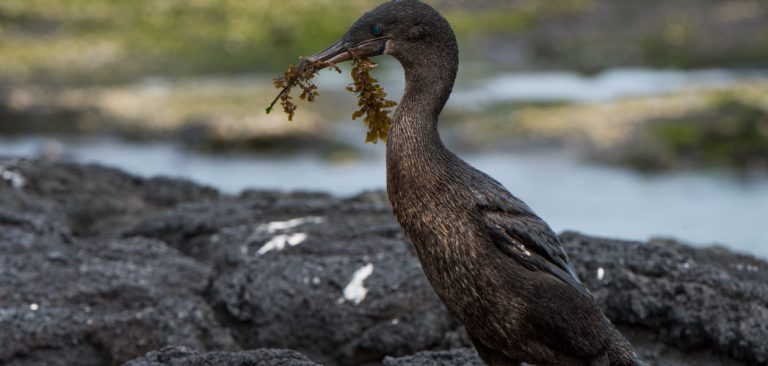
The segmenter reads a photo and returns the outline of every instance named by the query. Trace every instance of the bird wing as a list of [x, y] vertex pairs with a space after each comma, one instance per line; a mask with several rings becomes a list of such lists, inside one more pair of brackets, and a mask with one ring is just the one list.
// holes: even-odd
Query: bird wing
[[497, 198], [489, 199], [487, 195], [483, 199], [477, 201], [481, 209], [485, 227], [494, 245], [503, 253], [530, 270], [542, 271], [550, 274], [577, 290], [581, 294], [591, 298], [589, 291], [583, 286], [569, 260], [556, 235], [546, 223], [532, 212], [525, 204], [513, 197], [502, 199]]

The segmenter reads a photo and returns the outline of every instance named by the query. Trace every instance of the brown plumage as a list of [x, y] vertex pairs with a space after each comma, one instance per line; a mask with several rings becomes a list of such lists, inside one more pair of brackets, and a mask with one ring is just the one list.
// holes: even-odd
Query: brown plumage
[[354, 55], [363, 56], [389, 55], [397, 59], [405, 69], [406, 89], [396, 113], [387, 143], [387, 191], [397, 219], [415, 246], [426, 275], [436, 292], [449, 309], [464, 325], [481, 358], [490, 365], [518, 365], [521, 361], [537, 365], [640, 365], [631, 345], [603, 315], [591, 295], [580, 282], [555, 234], [527, 205], [512, 195], [498, 182], [464, 162], [443, 145], [437, 129], [438, 117], [450, 95], [458, 68], [458, 48], [454, 34], [446, 20], [432, 8], [416, 0], [397, 0], [383, 4], [360, 18], [340, 41], [310, 59], [336, 63], [348, 60]]

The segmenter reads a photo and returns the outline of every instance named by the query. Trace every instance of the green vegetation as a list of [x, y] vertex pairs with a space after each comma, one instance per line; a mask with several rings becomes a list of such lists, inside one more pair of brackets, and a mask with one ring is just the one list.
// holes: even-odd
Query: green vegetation
[[747, 103], [729, 94], [724, 94], [714, 99], [710, 107], [704, 110], [688, 115], [652, 121], [643, 126], [635, 141], [624, 149], [624, 162], [638, 169], [654, 171], [694, 167], [732, 167], [743, 170], [756, 169], [765, 169], [768, 165], [768, 111], [755, 105]]
[[469, 12], [465, 10], [446, 11], [445, 15], [458, 37], [468, 37], [498, 34], [514, 35], [535, 25], [539, 16], [536, 12], [530, 11], [503, 10], [497, 11], [491, 11]]
[[[131, 136], [194, 136], [192, 143], [213, 150], [274, 150], [272, 140], [309, 145], [312, 139], [328, 141], [320, 149], [339, 150], [333, 144], [332, 122], [348, 118], [332, 102], [307, 105], [296, 117], [301, 123], [287, 124], [283, 115], [265, 115], [262, 110], [275, 94], [267, 78], [301, 56], [311, 55], [335, 41], [359, 15], [385, 0], [1, 0], [0, 9], [0, 133], [108, 133]], [[676, 1], [619, 2], [610, 0], [513, 1], [482, 1], [426, 0], [449, 19], [460, 41], [463, 61], [484, 61], [474, 68], [490, 74], [500, 69], [488, 62], [519, 69], [567, 69], [594, 72], [618, 66], [681, 67], [765, 67], [768, 56], [768, 8], [762, 2]], [[766, 164], [766, 85], [746, 86], [737, 93], [711, 97], [709, 92], [648, 98], [636, 98], [599, 105], [534, 104], [489, 106], [480, 110], [448, 110], [443, 116], [445, 126], [461, 138], [462, 147], [487, 148], [517, 139], [583, 145], [598, 159], [648, 170], [727, 165], [747, 168]], [[371, 128], [367, 139], [386, 138], [386, 123], [370, 122], [368, 113], [356, 112]], [[329, 90], [323, 97], [352, 105], [342, 91]], [[304, 90], [306, 99], [314, 98], [313, 90]], [[244, 79], [243, 73], [258, 74]]]
[[444, 114], [442, 123], [450, 133], [445, 135], [461, 148], [481, 150], [518, 146], [565, 146], [579, 152], [587, 159], [603, 163], [620, 165], [647, 172], [692, 169], [732, 169], [736, 171], [768, 171], [768, 82], [744, 82], [715, 90], [699, 90], [693, 89], [667, 95], [632, 98], [597, 104], [538, 103], [494, 104], [475, 110], [449, 109]]
[[742, 67], [746, 66], [757, 67], [764, 67], [768, 56], [768, 30], [755, 34], [749, 39], [740, 39], [737, 45], [728, 45], [729, 41], [715, 40], [721, 44], [714, 43], [712, 39], [703, 34], [678, 24], [668, 24], [664, 28], [641, 37], [638, 43], [644, 56], [644, 63], [661, 67], [684, 68], [707, 67]]
[[[336, 40], [358, 16], [383, 0], [251, 0], [2, 0], [0, 4], [0, 81], [39, 82], [59, 84], [121, 82], [145, 75], [181, 75], [264, 72], [276, 72], [298, 56], [311, 54]], [[605, 0], [519, 1], [458, 2], [446, 0], [426, 0], [448, 17], [462, 43], [463, 55], [487, 60], [489, 56], [517, 58], [523, 67], [552, 67], [594, 71], [621, 65], [640, 65], [670, 67], [724, 66], [761, 66], [768, 57], [768, 29], [755, 26], [768, 17], [766, 8], [735, 9], [737, 15], [749, 19], [742, 24], [732, 15], [724, 14], [718, 1], [676, 2], [670, 7], [666, 1], [656, 0], [643, 5]], [[695, 10], [705, 15], [701, 19], [681, 16]], [[510, 41], [514, 41], [515, 49], [504, 48]]]
[[[293, 0], [271, 1], [203, 0], [5, 0], [0, 3], [0, 80], [56, 82], [119, 82], [144, 74], [234, 73], [277, 70], [298, 56], [311, 54], [336, 40], [358, 16], [380, 2], [376, 0], [347, 1], [335, 0]], [[497, 11], [492, 9], [478, 12], [447, 11], [460, 34], [513, 31], [523, 28], [532, 22], [533, 14], [509, 10]]]
[[4, 0], [0, 5], [0, 61], [1, 77], [53, 81], [121, 79], [148, 73], [246, 72], [257, 70], [271, 70], [302, 54], [308, 54], [337, 38], [353, 20], [375, 1], [352, 2], [328, 0], [241, 1], [237, 0], [162, 0]]

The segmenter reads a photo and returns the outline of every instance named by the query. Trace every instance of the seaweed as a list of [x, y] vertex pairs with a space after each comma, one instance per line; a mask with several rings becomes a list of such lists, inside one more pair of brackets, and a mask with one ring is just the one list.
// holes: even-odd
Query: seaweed
[[386, 142], [388, 136], [388, 132], [392, 122], [390, 117], [388, 108], [394, 107], [398, 103], [386, 99], [387, 95], [376, 79], [369, 75], [369, 71], [379, 65], [369, 59], [355, 57], [353, 60], [353, 67], [351, 73], [354, 82], [348, 86], [346, 90], [357, 93], [359, 109], [352, 114], [352, 120], [365, 116], [364, 122], [368, 129], [366, 141], [376, 144], [379, 139]]
[[[376, 143], [380, 140], [386, 141], [389, 129], [392, 123], [389, 113], [389, 108], [396, 106], [396, 102], [386, 99], [387, 95], [377, 80], [370, 75], [370, 71], [379, 65], [369, 59], [353, 56], [353, 66], [351, 72], [353, 82], [345, 89], [357, 94], [358, 104], [359, 109], [352, 114], [352, 120], [364, 117], [364, 123], [368, 128], [366, 142]], [[319, 93], [316, 85], [311, 81], [320, 69], [332, 68], [341, 73], [339, 68], [332, 63], [304, 59], [299, 66], [290, 65], [287, 71], [279, 77], [274, 79], [274, 86], [281, 91], [266, 109], [266, 113], [270, 113], [275, 105], [279, 100], [288, 118], [292, 122], [297, 107], [292, 100], [291, 91], [295, 86], [301, 89], [300, 99], [309, 102], [314, 102]]]
[[319, 94], [317, 90], [317, 86], [312, 82], [312, 78], [321, 70], [325, 68], [332, 68], [341, 74], [341, 70], [333, 64], [325, 62], [303, 59], [299, 66], [291, 64], [286, 72], [273, 80], [273, 84], [280, 92], [266, 109], [266, 113], [269, 114], [279, 99], [284, 111], [288, 116], [289, 121], [292, 121], [297, 107], [292, 101], [291, 90], [298, 86], [303, 92], [299, 95], [300, 99], [312, 103]]

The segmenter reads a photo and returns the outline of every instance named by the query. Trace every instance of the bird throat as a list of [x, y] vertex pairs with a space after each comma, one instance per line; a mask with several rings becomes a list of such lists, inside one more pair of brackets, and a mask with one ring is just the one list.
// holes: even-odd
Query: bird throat
[[451, 93], [458, 69], [458, 57], [453, 46], [441, 52], [421, 52], [417, 59], [401, 61], [405, 72], [406, 85], [404, 94], [395, 113], [387, 142], [387, 191], [396, 214], [406, 208], [440, 193], [438, 188], [450, 170], [449, 168], [458, 158], [443, 145], [438, 132], [438, 118]]

